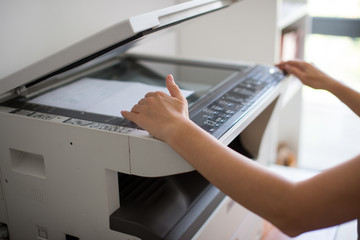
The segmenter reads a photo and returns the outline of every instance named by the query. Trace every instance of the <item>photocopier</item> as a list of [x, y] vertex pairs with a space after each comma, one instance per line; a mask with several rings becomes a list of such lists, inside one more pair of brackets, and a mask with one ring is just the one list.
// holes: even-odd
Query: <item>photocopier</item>
[[[167, 74], [172, 74], [188, 100], [190, 119], [221, 142], [250, 157], [256, 155], [256, 151], [244, 148], [239, 136], [255, 122], [267, 122], [283, 89], [284, 74], [273, 66], [137, 54], [130, 54], [128, 50], [157, 32], [187, 20], [232, 5], [233, 0], [194, 0], [137, 16], [131, 17], [0, 80], [0, 224], [7, 227], [10, 240], [79, 239], [145, 239], [206, 239], [230, 228], [236, 229], [241, 221], [241, 206], [234, 207], [234, 202], [204, 178], [165, 143], [154, 138], [147, 132], [121, 116], [120, 110], [129, 109], [148, 91], [166, 90], [164, 81]], [[260, 138], [267, 124], [260, 123], [250, 135]], [[229, 230], [230, 237], [234, 233]]]

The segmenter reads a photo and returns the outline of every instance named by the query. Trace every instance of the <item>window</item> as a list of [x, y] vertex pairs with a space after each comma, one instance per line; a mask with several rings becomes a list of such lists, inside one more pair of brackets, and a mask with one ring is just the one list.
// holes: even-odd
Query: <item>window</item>
[[[313, 23], [312, 27], [313, 31], [307, 38], [305, 48], [305, 60], [313, 63], [319, 67], [319, 68], [333, 77], [342, 81], [360, 92], [360, 0], [308, 0], [309, 15], [313, 16]], [[304, 86], [303, 93], [303, 105], [302, 126], [300, 144], [299, 167], [318, 169], [325, 169], [350, 158], [359, 153], [358, 143], [360, 142], [360, 119], [354, 114], [343, 104], [328, 92], [316, 90]]]

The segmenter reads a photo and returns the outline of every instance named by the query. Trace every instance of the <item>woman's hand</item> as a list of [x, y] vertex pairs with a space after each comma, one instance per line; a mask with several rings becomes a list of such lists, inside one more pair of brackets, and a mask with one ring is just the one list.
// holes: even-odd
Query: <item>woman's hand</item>
[[285, 71], [296, 76], [299, 79], [306, 85], [313, 88], [327, 90], [348, 106], [354, 113], [360, 116], [360, 93], [353, 89], [340, 82], [329, 76], [324, 73], [311, 64], [303, 61], [294, 60], [292, 61], [282, 62], [276, 65], [276, 66]]
[[124, 118], [134, 122], [155, 137], [166, 142], [171, 135], [181, 122], [188, 121], [189, 119], [187, 101], [173, 79], [172, 75], [168, 75], [166, 79], [166, 85], [171, 96], [163, 92], [148, 92], [130, 111], [120, 111]]
[[276, 65], [276, 66], [290, 74], [292, 74], [302, 81], [302, 83], [306, 85], [315, 89], [320, 89], [329, 90], [331, 87], [336, 81], [336, 80], [332, 78], [318, 69], [313, 65], [309, 63], [303, 61], [297, 60], [292, 60], [294, 61], [290, 61], [282, 62]]

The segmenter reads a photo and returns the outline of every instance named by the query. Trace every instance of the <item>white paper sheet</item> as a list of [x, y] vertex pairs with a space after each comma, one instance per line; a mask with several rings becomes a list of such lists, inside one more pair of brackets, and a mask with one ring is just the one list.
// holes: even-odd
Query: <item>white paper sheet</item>
[[[162, 91], [169, 94], [167, 88], [145, 84], [137, 82], [130, 82], [114, 81], [99, 79], [85, 78], [65, 86], [64, 86], [44, 94], [29, 101], [31, 103], [75, 110], [113, 116], [121, 116], [120, 111], [122, 110], [126, 110], [130, 111], [135, 104], [149, 92]], [[189, 96], [194, 91], [182, 90], [185, 97]]]

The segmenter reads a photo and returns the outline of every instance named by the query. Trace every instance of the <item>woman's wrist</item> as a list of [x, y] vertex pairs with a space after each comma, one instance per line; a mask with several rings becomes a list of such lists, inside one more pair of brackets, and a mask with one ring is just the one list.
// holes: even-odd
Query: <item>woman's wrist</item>
[[180, 117], [173, 120], [166, 126], [166, 131], [164, 135], [164, 139], [162, 139], [170, 145], [174, 140], [174, 139], [178, 138], [183, 131], [186, 131], [186, 125], [188, 125], [187, 120], [188, 122], [188, 119], [184, 117]]
[[188, 118], [182, 117], [184, 118], [180, 118], [173, 122], [172, 127], [168, 128], [168, 133], [165, 138], [164, 141], [174, 148], [175, 148], [179, 141], [185, 141], [186, 135], [192, 134], [195, 123], [194, 123]]
[[343, 87], [343, 84], [340, 82], [330, 77], [329, 78], [329, 79], [325, 85], [323, 89], [327, 91], [336, 95], [336, 93], [339, 89]]

